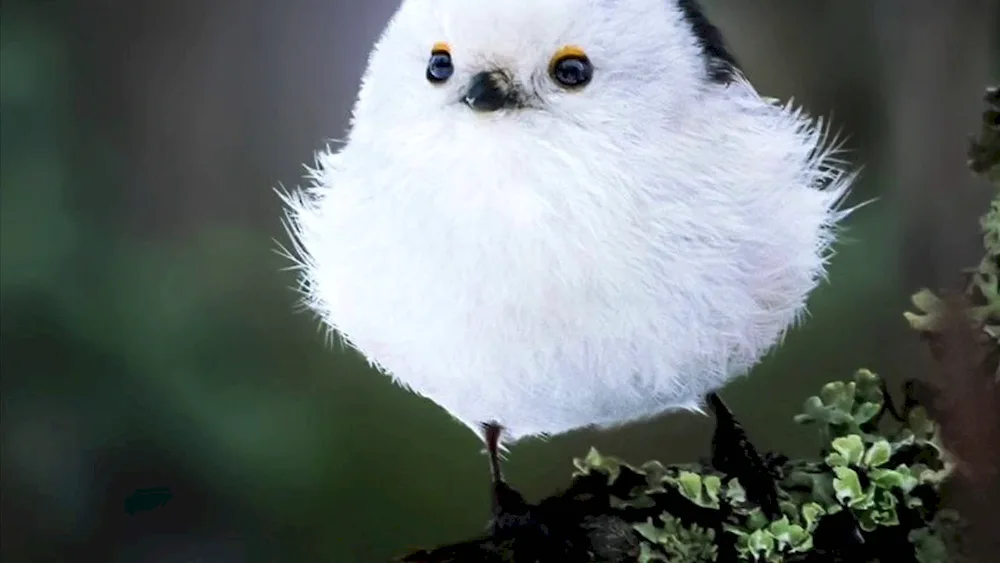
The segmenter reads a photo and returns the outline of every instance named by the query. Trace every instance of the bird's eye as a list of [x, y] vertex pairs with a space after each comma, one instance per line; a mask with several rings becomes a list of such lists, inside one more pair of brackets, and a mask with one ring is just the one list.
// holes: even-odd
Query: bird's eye
[[454, 68], [450, 51], [450, 47], [445, 43], [438, 42], [433, 46], [426, 70], [426, 79], [432, 83], [441, 83], [449, 79], [454, 72]]
[[553, 80], [566, 88], [581, 88], [591, 81], [593, 74], [593, 65], [583, 50], [575, 46], [567, 46], [562, 48], [552, 57], [549, 67], [549, 73]]

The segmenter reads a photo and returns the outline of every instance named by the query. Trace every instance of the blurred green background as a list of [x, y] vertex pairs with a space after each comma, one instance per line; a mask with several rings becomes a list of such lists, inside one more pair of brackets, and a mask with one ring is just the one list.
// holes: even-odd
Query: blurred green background
[[[327, 346], [316, 318], [298, 308], [288, 264], [274, 251], [284, 238], [275, 187], [298, 185], [315, 149], [342, 135], [368, 50], [396, 4], [395, 0], [176, 0], [3, 0], [0, 27], [2, 150], [0, 213], [2, 356], [3, 561], [12, 562], [375, 562], [407, 550], [479, 534], [488, 519], [488, 471], [477, 438], [433, 405], [371, 373], [361, 358]], [[864, 173], [853, 200], [880, 198], [854, 216], [830, 272], [830, 282], [813, 296], [810, 320], [749, 377], [723, 391], [760, 446], [809, 454], [812, 435], [788, 422], [806, 396], [823, 382], [865, 365], [897, 380], [920, 369], [921, 350], [900, 315], [912, 290], [953, 283], [956, 270], [978, 259], [976, 221], [990, 194], [964, 171], [964, 137], [976, 127], [982, 88], [998, 78], [1000, 2], [993, 0], [769, 0], [704, 2], [760, 90], [832, 117]], [[516, 445], [507, 464], [508, 478], [534, 500], [568, 481], [572, 460], [593, 445], [633, 460], [687, 461], [707, 455], [711, 419], [670, 414], [647, 423], [604, 433], [584, 432]], [[168, 486], [172, 497], [159, 509], [135, 512], [135, 490]]]

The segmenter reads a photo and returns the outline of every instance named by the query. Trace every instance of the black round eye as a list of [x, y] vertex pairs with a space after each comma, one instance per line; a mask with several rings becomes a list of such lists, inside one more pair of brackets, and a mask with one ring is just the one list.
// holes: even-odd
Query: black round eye
[[551, 68], [551, 74], [553, 79], [563, 86], [572, 88], [581, 87], [589, 83], [593, 75], [593, 67], [590, 61], [585, 55], [577, 54], [573, 54], [564, 56], [555, 61]]
[[433, 83], [439, 83], [448, 80], [454, 72], [454, 68], [450, 53], [442, 50], [435, 50], [432, 53], [427, 66], [426, 75], [427, 80]]

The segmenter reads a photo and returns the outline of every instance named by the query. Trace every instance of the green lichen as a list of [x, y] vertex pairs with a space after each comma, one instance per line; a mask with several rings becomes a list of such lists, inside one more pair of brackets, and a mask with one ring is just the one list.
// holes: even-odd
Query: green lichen
[[686, 499], [701, 507], [718, 509], [720, 505], [721, 478], [716, 475], [709, 475], [703, 476], [695, 472], [681, 470], [676, 477], [668, 475], [664, 476], [663, 483], [677, 488]]
[[729, 524], [725, 526], [726, 531], [736, 536], [736, 551], [743, 560], [754, 561], [783, 562], [786, 555], [809, 552], [813, 546], [812, 529], [799, 523], [792, 521], [787, 515], [778, 520], [770, 522], [756, 529], [751, 530]]
[[[918, 406], [892, 432], [878, 432], [876, 426], [885, 401], [879, 376], [868, 370], [859, 370], [851, 380], [829, 383], [807, 400], [797, 422], [815, 428], [825, 441], [821, 461], [800, 460], [783, 463], [777, 483], [782, 517], [771, 521], [748, 497], [738, 477], [726, 476], [706, 467], [666, 466], [654, 461], [637, 467], [592, 449], [585, 458], [575, 460], [578, 476], [602, 474], [610, 483], [627, 475], [642, 476], [626, 497], [617, 499], [616, 506], [622, 510], [667, 506], [666, 495], [673, 494], [688, 504], [687, 508], [674, 505], [656, 518], [648, 517], [632, 525], [643, 540], [638, 560], [683, 563], [716, 561], [720, 546], [728, 544], [739, 561], [784, 562], [815, 549], [817, 534], [827, 519], [846, 511], [855, 519], [860, 534], [874, 538], [883, 531], [900, 527], [902, 518], [929, 532], [911, 535], [911, 548], [916, 552], [933, 553], [937, 546], [925, 536], [933, 534], [933, 524], [938, 516], [939, 488], [953, 468], [938, 440], [936, 426]], [[713, 512], [717, 526], [705, 526], [706, 510]], [[683, 517], [696, 510], [698, 517]]]
[[715, 531], [695, 524], [685, 524], [680, 519], [668, 514], [661, 514], [656, 523], [651, 517], [644, 522], [633, 526], [643, 539], [640, 545], [639, 563], [660, 561], [672, 563], [676, 561], [715, 561], [719, 549], [715, 543]]
[[828, 440], [855, 434], [867, 436], [872, 422], [879, 415], [883, 408], [884, 396], [880, 378], [870, 371], [862, 369], [857, 372], [852, 381], [836, 381], [825, 384], [818, 395], [810, 397], [804, 402], [801, 413], [794, 417], [795, 422], [802, 424], [814, 423], [818, 425], [822, 438]]

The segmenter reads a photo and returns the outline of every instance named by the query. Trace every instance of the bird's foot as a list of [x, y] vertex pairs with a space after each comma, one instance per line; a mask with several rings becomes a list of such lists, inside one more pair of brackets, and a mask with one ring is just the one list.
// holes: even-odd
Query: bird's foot
[[490, 534], [496, 535], [503, 531], [524, 526], [532, 523], [531, 507], [525, 500], [521, 494], [502, 480], [493, 484], [493, 512], [487, 528]]
[[488, 525], [488, 529], [491, 534], [495, 535], [505, 530], [525, 525], [531, 522], [531, 507], [525, 500], [521, 494], [505, 482], [501, 469], [499, 450], [502, 427], [494, 423], [483, 424], [492, 481], [492, 517]]
[[[889, 390], [888, 385], [885, 380], [880, 381], [883, 403], [881, 409], [868, 424], [875, 427], [880, 423], [886, 414], [890, 415], [896, 422], [907, 423], [914, 408], [921, 407], [933, 412], [936, 402], [936, 398], [939, 392], [931, 383], [916, 379], [909, 379], [903, 382], [904, 401], [901, 407], [896, 404]], [[937, 418], [933, 413], [931, 418]]]
[[750, 441], [742, 425], [737, 421], [728, 407], [715, 392], [707, 395], [707, 401], [716, 419], [716, 427], [712, 440], [711, 465], [731, 478], [738, 478], [740, 483], [746, 491], [748, 499], [758, 505], [767, 516], [773, 519], [779, 518], [781, 513], [778, 501], [778, 492], [775, 482], [780, 476], [780, 470], [784, 460], [779, 456], [761, 456]]

